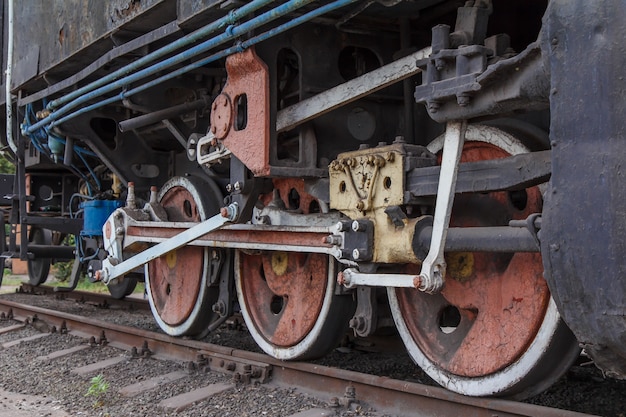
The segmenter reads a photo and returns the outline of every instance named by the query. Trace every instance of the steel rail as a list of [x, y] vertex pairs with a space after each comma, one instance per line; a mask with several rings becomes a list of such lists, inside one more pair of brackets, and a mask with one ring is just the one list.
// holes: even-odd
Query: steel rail
[[80, 303], [84, 303], [93, 304], [105, 308], [113, 306], [131, 310], [139, 310], [150, 311], [150, 306], [146, 299], [133, 298], [128, 296], [122, 299], [116, 299], [105, 293], [98, 293], [78, 290], [66, 291], [59, 291], [56, 287], [45, 285], [41, 285], [35, 286], [24, 282], [16, 291], [16, 293], [44, 295], [54, 295], [56, 298], [66, 300], [73, 300]]
[[338, 397], [347, 391], [351, 394], [339, 399], [339, 404], [349, 402], [362, 403], [380, 410], [388, 411], [396, 414], [426, 417], [468, 415], [480, 417], [537, 417], [590, 417], [586, 414], [499, 399], [466, 397], [448, 391], [442, 388], [306, 363], [279, 361], [262, 354], [190, 340], [175, 338], [162, 334], [100, 321], [75, 315], [17, 303], [0, 299], [0, 312], [9, 313], [18, 321], [32, 320], [36, 314], [37, 319], [59, 328], [63, 325], [70, 333], [83, 337], [100, 337], [104, 334], [109, 345], [126, 350], [146, 345], [154, 356], [169, 359], [206, 362], [210, 368], [241, 375], [253, 365], [256, 371], [252, 378], [271, 377], [271, 383], [280, 386], [296, 387], [316, 394], [322, 398]]

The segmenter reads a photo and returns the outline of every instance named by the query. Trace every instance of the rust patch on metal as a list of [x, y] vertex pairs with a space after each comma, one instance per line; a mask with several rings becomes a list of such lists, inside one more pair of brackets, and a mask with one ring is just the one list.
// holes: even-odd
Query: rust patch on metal
[[[543, 267], [540, 254], [530, 253], [503, 254], [499, 253], [446, 254], [447, 263], [451, 265], [444, 288], [439, 295], [427, 295], [411, 289], [396, 289], [399, 305], [411, 335], [424, 354], [441, 368], [454, 374], [466, 377], [480, 377], [496, 372], [512, 364], [525, 352], [536, 336], [544, 318], [550, 297], [549, 291], [543, 276]], [[506, 225], [510, 219], [524, 219], [533, 213], [541, 212], [542, 201], [539, 189], [535, 187], [526, 190], [527, 201], [524, 208], [515, 204], [508, 192], [498, 192], [457, 196], [451, 219], [451, 227], [494, 226]], [[507, 157], [507, 153], [492, 145], [478, 142], [470, 142], [465, 145], [462, 160], [466, 162]], [[417, 267], [409, 267], [408, 273], [417, 272]]]
[[216, 139], [224, 139], [227, 135], [231, 127], [233, 115], [233, 110], [230, 97], [226, 94], [222, 93], [216, 97], [212, 105], [212, 109], [210, 117], [211, 131], [214, 135]]
[[[277, 227], [269, 226], [255, 226], [255, 230], [252, 230], [245, 225], [241, 228], [237, 225], [226, 227], [220, 230], [206, 234], [190, 244], [225, 247], [230, 247], [235, 244], [245, 243], [254, 244], [274, 244], [278, 245], [328, 248], [333, 246], [325, 241], [329, 232], [318, 232], [302, 231], [292, 228], [281, 230]], [[182, 232], [182, 229], [162, 228], [156, 224], [152, 227], [146, 226], [138, 227], [132, 226], [127, 229], [126, 236], [149, 239], [154, 238], [165, 239], [170, 238]], [[136, 242], [124, 249], [134, 248], [140, 243]]]
[[[316, 199], [311, 195], [305, 192], [305, 184], [303, 179], [278, 178], [273, 180], [274, 191], [277, 192], [285, 207], [290, 210], [298, 210], [303, 213], [306, 214], [319, 211], [319, 206]], [[275, 197], [273, 192], [259, 196], [259, 199], [266, 205], [270, 204]]]
[[[269, 72], [267, 66], [256, 54], [253, 47], [243, 52], [229, 56], [226, 61], [226, 67], [228, 78], [222, 93], [229, 101], [229, 110], [224, 109], [223, 99], [218, 96], [211, 113], [211, 122], [216, 122], [216, 132], [226, 131], [225, 136], [221, 138], [227, 148], [252, 171], [255, 176], [266, 176], [270, 174], [269, 161], [270, 127], [269, 118]], [[223, 123], [226, 119], [227, 112], [230, 112], [229, 129], [224, 129]]]
[[111, 222], [107, 221], [105, 225], [105, 238], [110, 240], [112, 231], [111, 228]]
[[141, 0], [130, 0], [124, 4], [114, 8], [114, 14], [110, 17], [120, 20], [124, 20], [137, 14], [141, 11], [142, 7], [141, 4]]
[[[187, 246], [154, 260], [148, 264], [148, 273], [153, 301], [159, 316], [164, 322], [171, 326], [177, 325], [183, 322], [191, 315], [196, 302], [202, 281], [203, 267], [203, 248]], [[170, 220], [175, 221], [200, 221], [197, 205], [189, 191], [182, 187], [174, 187], [163, 196], [161, 203], [167, 212]]]
[[286, 347], [292, 346], [303, 340], [312, 329], [320, 313], [324, 299], [328, 275], [328, 258], [325, 254], [283, 253], [287, 264], [283, 274], [278, 274], [272, 265], [274, 254], [248, 255], [242, 253], [242, 270], [238, 272], [245, 278], [242, 282], [242, 290], [249, 311], [259, 332], [271, 343], [277, 346]]

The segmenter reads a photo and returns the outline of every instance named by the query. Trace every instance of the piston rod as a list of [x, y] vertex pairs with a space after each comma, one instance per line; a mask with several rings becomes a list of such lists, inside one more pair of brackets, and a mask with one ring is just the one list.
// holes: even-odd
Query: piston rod
[[209, 103], [209, 98], [205, 97], [191, 102], [184, 103], [171, 107], [149, 113], [130, 119], [124, 120], [118, 124], [121, 132], [125, 132], [158, 123], [170, 118], [206, 107]]

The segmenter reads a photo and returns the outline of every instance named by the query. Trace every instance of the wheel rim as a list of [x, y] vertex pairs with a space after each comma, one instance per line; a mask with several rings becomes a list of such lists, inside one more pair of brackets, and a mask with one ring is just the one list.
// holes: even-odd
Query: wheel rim
[[[160, 327], [168, 334], [175, 336], [187, 335], [192, 336], [201, 333], [213, 319], [211, 308], [218, 296], [218, 289], [209, 286], [208, 248], [187, 246], [171, 252], [147, 264], [145, 268], [146, 280], [146, 289], [153, 314]], [[170, 180], [162, 188], [159, 194], [159, 201], [167, 212], [169, 221], [196, 222], [204, 220], [219, 210], [219, 190], [213, 185], [194, 178], [177, 177]], [[211, 199], [206, 196], [212, 191], [215, 196]]]
[[[45, 283], [49, 274], [51, 263], [50, 258], [40, 258], [36, 259], [28, 260], [27, 267], [29, 278], [29, 284], [37, 286]], [[50, 245], [52, 242], [52, 233], [50, 230], [38, 228], [31, 228], [30, 237], [29, 241], [34, 244], [41, 245]]]
[[[494, 253], [448, 253], [446, 283], [441, 293], [434, 296], [407, 289], [388, 289], [391, 308], [399, 331], [411, 356], [434, 380], [450, 389], [468, 395], [490, 395], [527, 396], [539, 391], [565, 371], [577, 354], [575, 342], [563, 344], [554, 338], [567, 331], [560, 318], [543, 277], [541, 255], [533, 253], [500, 254]], [[537, 186], [522, 193], [501, 192], [484, 194], [462, 195], [456, 198], [450, 226], [488, 226], [505, 225], [512, 219], [523, 219], [536, 212], [541, 212], [541, 192]], [[519, 141], [498, 129], [481, 126], [473, 126], [468, 129], [462, 158], [464, 162], [500, 158], [527, 151]], [[440, 147], [436, 141], [430, 150], [439, 151]], [[416, 267], [408, 267], [413, 273]], [[564, 336], [570, 342], [572, 337]]]
[[[263, 252], [259, 254], [251, 254], [237, 251], [235, 261], [237, 294], [244, 319], [251, 334], [259, 346], [268, 354], [280, 359], [309, 359], [322, 356], [335, 346], [347, 328], [347, 324], [354, 308], [351, 297], [335, 296], [335, 261], [326, 255], [288, 252]], [[274, 183], [286, 207], [308, 213], [314, 207], [318, 207], [313, 198], [304, 192], [303, 180], [281, 180]], [[270, 201], [271, 197], [263, 196], [261, 200]]]
[[136, 287], [138, 281], [137, 277], [127, 275], [121, 279], [118, 283], [111, 285], [107, 285], [108, 290], [112, 297], [116, 299], [121, 299], [129, 295], [133, 292]]

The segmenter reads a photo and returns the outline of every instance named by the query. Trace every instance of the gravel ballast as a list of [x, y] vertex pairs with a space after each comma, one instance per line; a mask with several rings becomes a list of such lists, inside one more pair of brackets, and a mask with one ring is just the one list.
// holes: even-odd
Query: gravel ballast
[[[22, 408], [37, 406], [42, 410], [31, 415], [56, 416], [55, 412], [64, 411], [70, 415], [93, 416], [154, 416], [158, 415], [197, 416], [289, 416], [301, 411], [318, 408], [328, 408], [325, 400], [312, 397], [296, 391], [265, 384], [260, 386], [235, 384], [231, 376], [199, 370], [189, 371], [187, 364], [150, 358], [131, 359], [129, 353], [107, 346], [94, 346], [68, 356], [49, 361], [42, 361], [35, 358], [69, 347], [85, 344], [85, 340], [69, 335], [55, 333], [43, 338], [0, 350], [0, 390], [6, 391], [7, 399], [0, 401], [0, 417], [4, 417], [1, 404], [21, 404]], [[536, 404], [611, 417], [626, 417], [626, 382], [603, 378], [601, 372], [591, 365], [573, 367], [560, 381], [544, 393], [527, 401]], [[402, 349], [391, 352], [377, 348], [376, 340], [369, 342], [346, 339], [345, 345], [315, 363], [420, 383], [432, 384], [431, 380], [415, 366]], [[24, 294], [5, 294], [0, 297], [49, 309], [58, 310], [152, 331], [160, 331], [149, 311], [106, 309], [69, 300], [60, 300], [53, 297]], [[216, 383], [234, 384], [231, 389], [179, 412], [165, 410], [158, 405], [163, 399]], [[94, 375], [82, 376], [72, 373], [73, 368], [121, 355], [125, 356], [122, 362], [99, 372], [111, 386], [97, 404], [93, 397], [85, 396]], [[243, 327], [235, 319], [207, 337], [205, 341], [240, 349], [260, 351]], [[119, 388], [174, 371], [184, 371], [189, 374], [180, 380], [130, 398], [123, 397], [117, 392]], [[37, 329], [30, 325], [19, 330], [0, 335], [0, 344], [40, 333]], [[384, 416], [372, 409], [356, 408], [336, 410], [338, 416]], [[0, 327], [14, 325], [15, 321], [5, 320], [0, 322]], [[37, 400], [21, 399], [18, 395], [35, 395]]]

